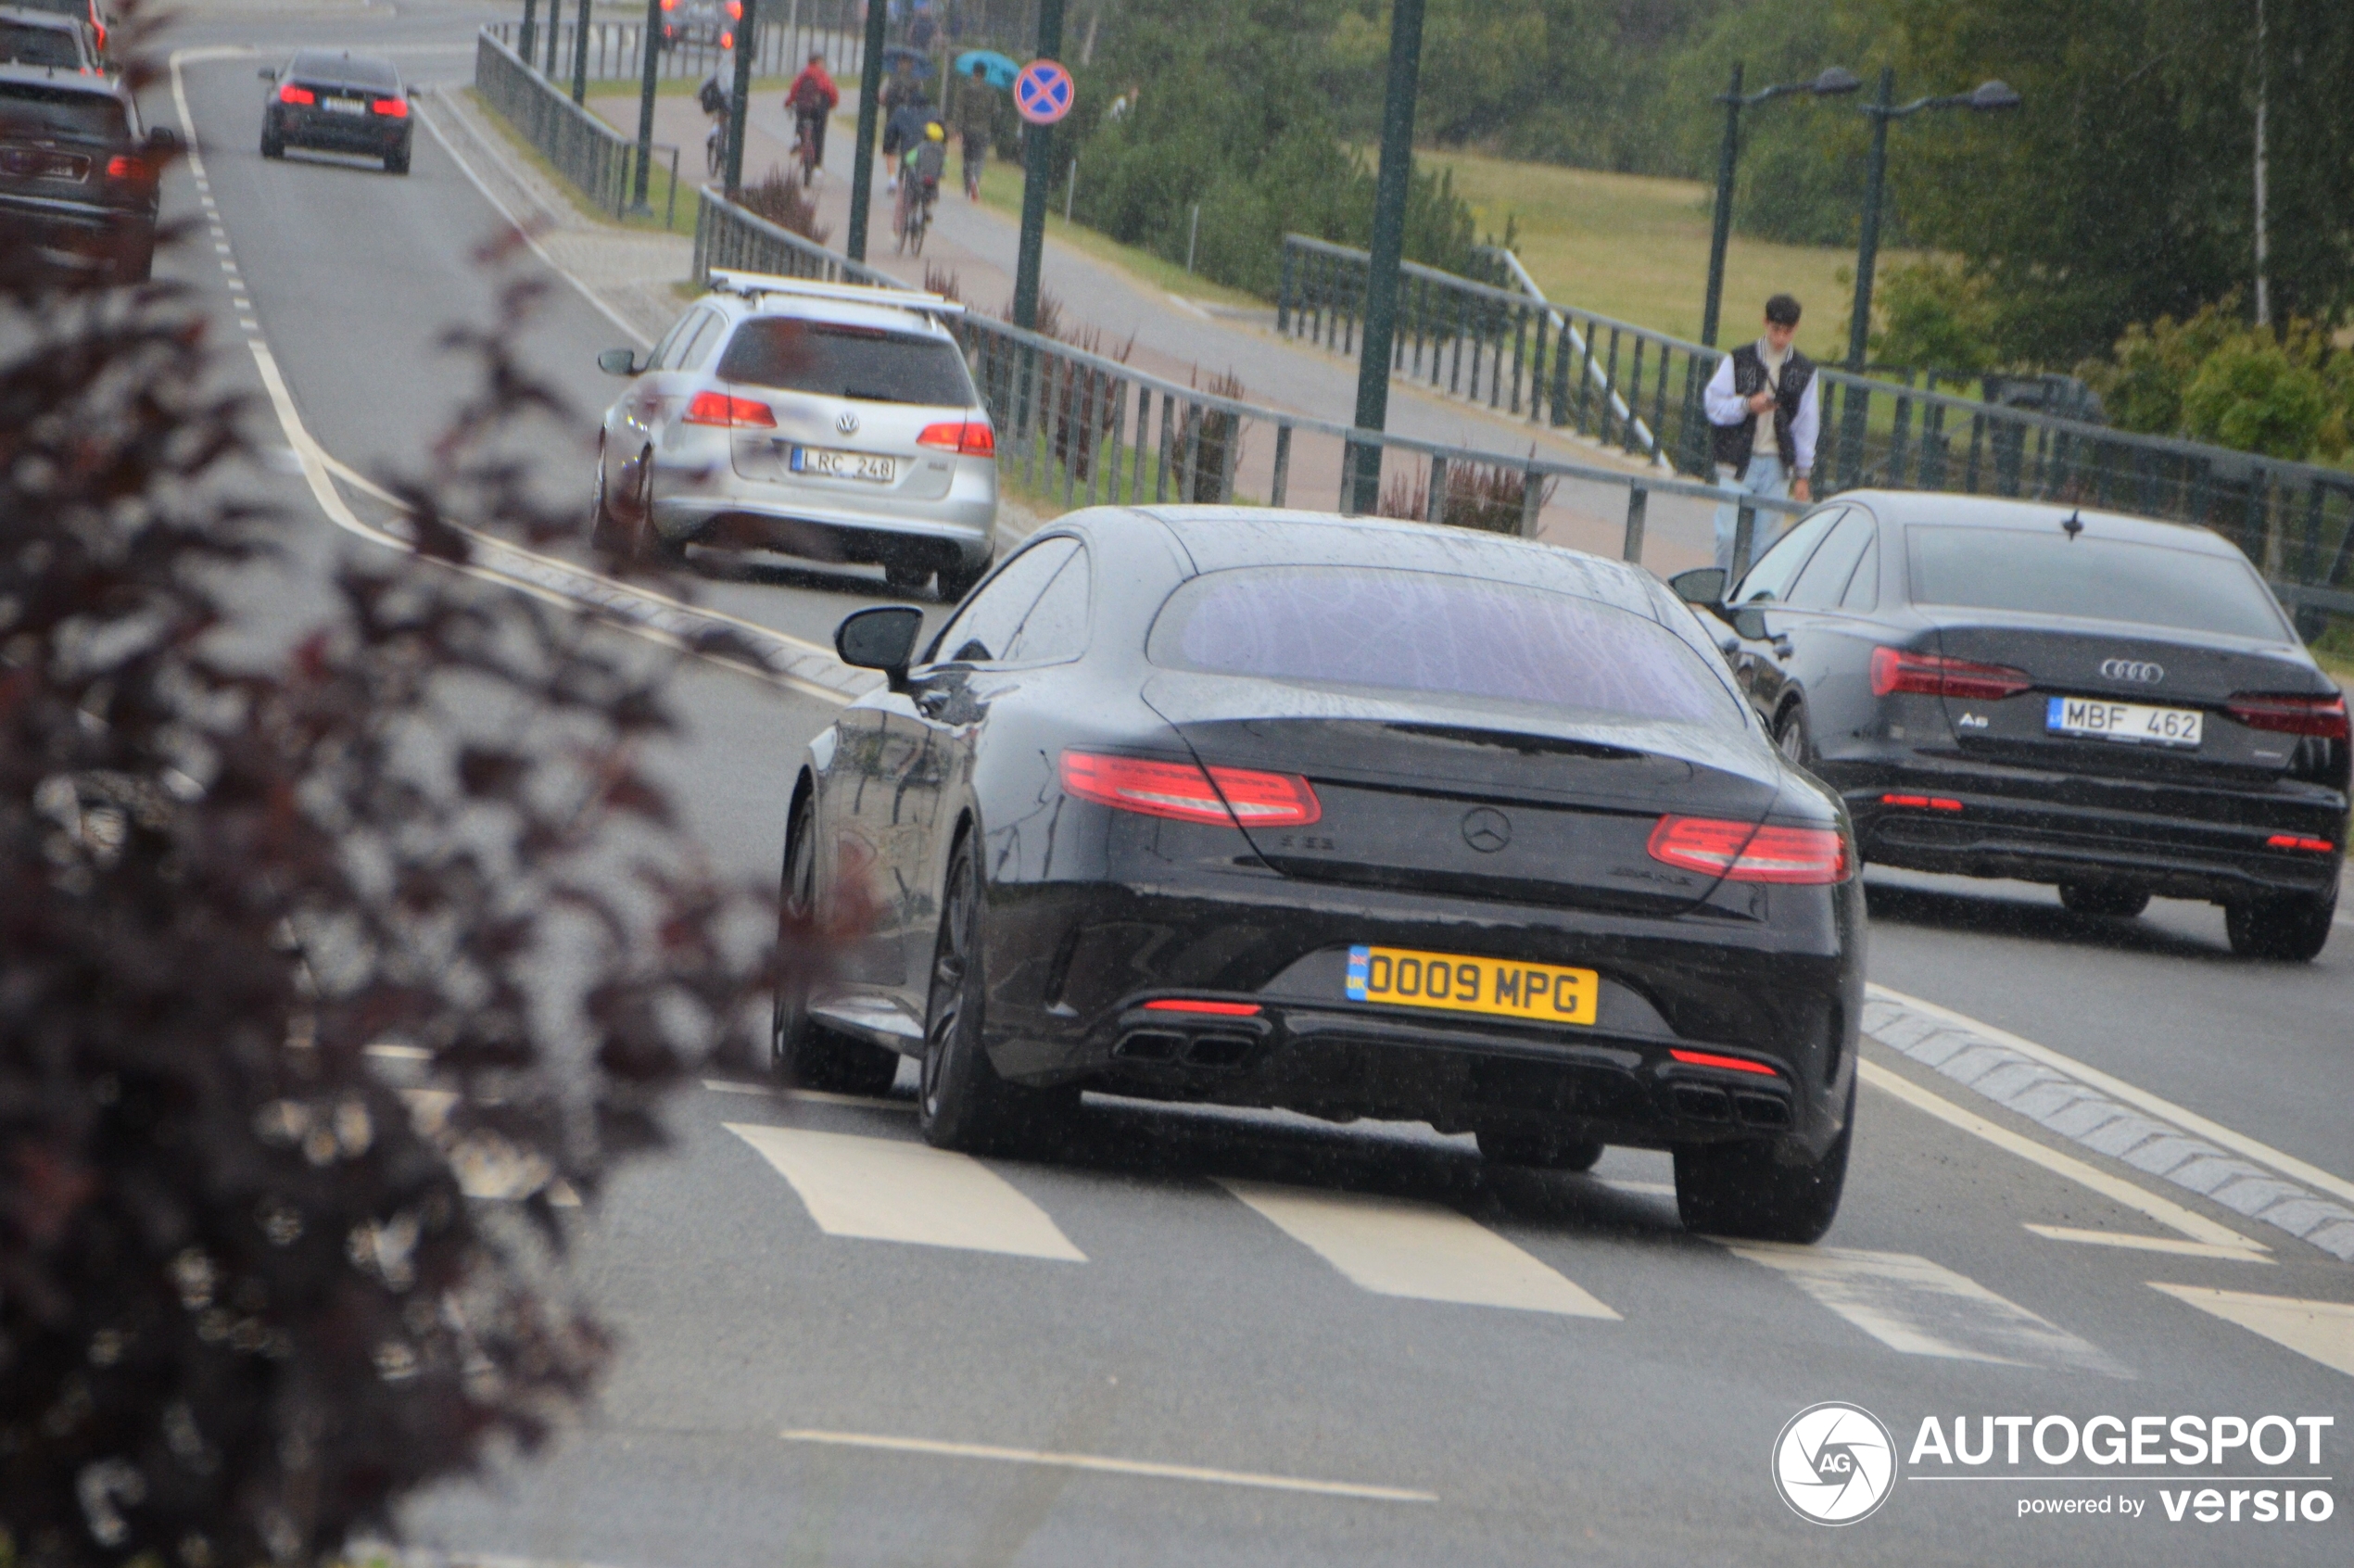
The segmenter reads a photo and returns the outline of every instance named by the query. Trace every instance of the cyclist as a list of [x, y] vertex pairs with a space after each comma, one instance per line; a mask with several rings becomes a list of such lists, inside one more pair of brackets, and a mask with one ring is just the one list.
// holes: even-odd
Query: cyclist
[[964, 183], [968, 199], [977, 199], [989, 148], [993, 139], [996, 118], [996, 102], [983, 62], [975, 61], [968, 80], [959, 84], [955, 117], [962, 145]]
[[897, 226], [903, 247], [911, 239], [920, 252], [922, 233], [928, 226], [946, 161], [945, 127], [935, 119], [926, 120], [920, 136], [907, 143], [901, 162]]
[[706, 135], [706, 153], [707, 173], [715, 178], [720, 172], [725, 155], [730, 114], [730, 95], [720, 81], [718, 70], [715, 70], [701, 85], [697, 92], [698, 107], [715, 121]]
[[[934, 120], [933, 111], [919, 82], [891, 107], [882, 134], [881, 150], [886, 159], [897, 158], [925, 138], [923, 129]], [[901, 184], [893, 163], [893, 173], [888, 188], [896, 192]]]
[[808, 148], [804, 158], [804, 183], [809, 171], [822, 166], [827, 123], [840, 101], [840, 93], [827, 70], [823, 52], [813, 52], [787, 92], [785, 103], [796, 121], [796, 145]]

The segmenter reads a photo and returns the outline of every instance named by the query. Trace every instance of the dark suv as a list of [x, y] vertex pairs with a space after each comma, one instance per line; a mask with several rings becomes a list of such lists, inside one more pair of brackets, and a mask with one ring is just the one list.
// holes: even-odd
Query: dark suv
[[98, 75], [63, 72], [54, 68], [0, 63], [0, 221], [31, 235], [35, 251], [49, 264], [76, 271], [104, 271], [116, 282], [144, 281], [150, 272], [155, 244], [159, 166], [177, 145], [168, 133], [145, 133], [132, 95], [120, 82]]

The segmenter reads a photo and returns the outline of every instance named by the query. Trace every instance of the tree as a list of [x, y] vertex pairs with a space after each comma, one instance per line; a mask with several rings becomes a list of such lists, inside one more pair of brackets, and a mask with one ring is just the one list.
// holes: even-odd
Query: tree
[[[593, 1385], [609, 1345], [563, 1284], [558, 1196], [594, 1201], [614, 1162], [659, 1144], [658, 1099], [739, 1029], [770, 966], [766, 899], [702, 866], [642, 761], [670, 730], [668, 656], [592, 630], [571, 613], [460, 575], [485, 526], [528, 542], [578, 530], [531, 501], [508, 443], [561, 426], [561, 402], [507, 354], [505, 324], [452, 331], [447, 345], [481, 384], [428, 461], [437, 478], [398, 483], [411, 513], [410, 550], [354, 556], [307, 584], [285, 519], [236, 500], [242, 404], [210, 390], [211, 350], [195, 300], [169, 283], [125, 293], [55, 279], [15, 228], [0, 233], [0, 1554], [40, 1568], [137, 1562], [179, 1568], [321, 1562], [420, 1483], [467, 1470], [492, 1442], [531, 1448]], [[332, 608], [291, 644], [260, 640], [235, 606], [310, 588]], [[500, 1168], [520, 1202], [502, 1215], [465, 1201], [456, 1165]], [[791, 928], [782, 961], [813, 962], [821, 940]], [[385, 1045], [411, 1059], [408, 1094], [380, 1070]], [[506, 323], [531, 310], [535, 288], [509, 284]]]

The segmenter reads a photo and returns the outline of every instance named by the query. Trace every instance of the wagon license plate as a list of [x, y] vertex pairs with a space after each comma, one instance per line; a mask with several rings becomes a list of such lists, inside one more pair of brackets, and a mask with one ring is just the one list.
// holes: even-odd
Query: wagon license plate
[[2079, 737], [2188, 748], [2197, 747], [2202, 741], [2203, 717], [2202, 712], [2084, 698], [2056, 696], [2047, 700], [2046, 732]]
[[1594, 970], [1440, 953], [1361, 945], [1349, 948], [1345, 993], [1352, 1001], [1509, 1018], [1531, 1021], [1591, 1026], [1596, 1020], [1600, 977]]
[[889, 457], [836, 449], [795, 446], [791, 450], [791, 468], [793, 473], [883, 484], [892, 483], [895, 475], [895, 461]]

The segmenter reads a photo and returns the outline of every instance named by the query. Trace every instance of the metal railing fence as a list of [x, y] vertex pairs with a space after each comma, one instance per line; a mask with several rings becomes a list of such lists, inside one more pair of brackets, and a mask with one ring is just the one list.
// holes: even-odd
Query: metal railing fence
[[[638, 144], [571, 100], [569, 95], [485, 28], [478, 34], [474, 84], [487, 105], [501, 116], [598, 208], [618, 220], [626, 215], [632, 203], [639, 159]], [[664, 225], [674, 222], [677, 188], [678, 149], [657, 143], [653, 154], [669, 154], [669, 209]]]
[[[972, 312], [953, 320], [995, 429], [1000, 476], [1016, 490], [1061, 506], [1181, 502], [1256, 505], [1315, 504], [1328, 495], [1337, 510], [1349, 511], [1355, 462], [1401, 457], [1384, 497], [1386, 512], [1533, 537], [1557, 489], [1567, 483], [1619, 497], [1624, 521], [1617, 543], [1625, 560], [1640, 563], [1651, 499], [1668, 495], [1717, 505], [1728, 499], [1719, 487], [1662, 474], [1627, 472], [1422, 440], [1256, 405], [1150, 374], [1119, 360]], [[696, 234], [697, 279], [715, 266], [899, 289], [906, 285], [746, 211], [707, 185], [701, 192]], [[1739, 504], [1736, 560], [1746, 562], [1760, 514], [1786, 516], [1806, 510], [1801, 503], [1755, 499]]]
[[[863, 27], [857, 0], [765, 0], [756, 18], [753, 49], [755, 75], [795, 75], [811, 53], [823, 53], [838, 84], [854, 85], [863, 62]], [[588, 26], [588, 81], [597, 83], [627, 82], [633, 91], [642, 79], [645, 22], [592, 20]], [[570, 90], [578, 42], [577, 12], [564, 0], [557, 0], [559, 9], [572, 14], [535, 25], [532, 64]], [[657, 77], [700, 81], [713, 72], [727, 57], [714, 38], [695, 33], [657, 50]], [[487, 30], [511, 49], [519, 49], [520, 23], [510, 20], [487, 24]]]
[[[1818, 495], [1866, 487], [1951, 491], [2097, 506], [2206, 525], [2236, 542], [2290, 600], [2354, 613], [2354, 473], [2172, 438], [2140, 435], [1941, 391], [1857, 376], [1826, 367], [1816, 482]], [[1513, 414], [1664, 460], [1688, 475], [1711, 477], [1709, 432], [1700, 396], [1724, 352], [1607, 317], [1544, 303], [1532, 285], [1517, 293], [1410, 264], [1401, 282], [1398, 335], [1399, 372]], [[1364, 253], [1297, 235], [1285, 237], [1278, 331], [1353, 352], [1364, 288]]]

